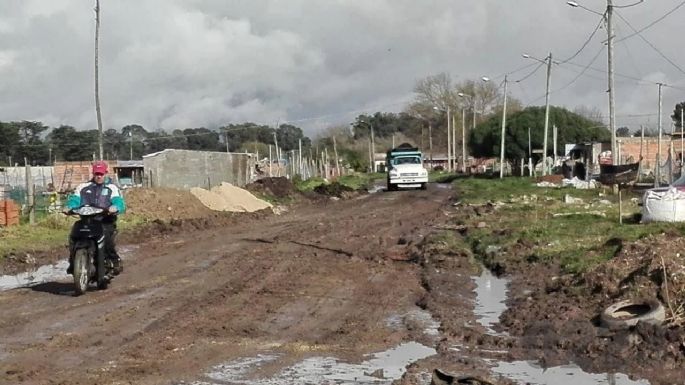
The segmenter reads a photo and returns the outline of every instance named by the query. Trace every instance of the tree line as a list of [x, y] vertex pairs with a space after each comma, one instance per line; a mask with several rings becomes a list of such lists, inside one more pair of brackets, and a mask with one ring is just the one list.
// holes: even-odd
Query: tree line
[[[103, 133], [104, 158], [121, 160], [140, 159], [144, 155], [167, 149], [180, 149], [210, 151], [254, 152], [253, 144], [260, 143], [264, 146], [272, 145], [277, 141], [280, 149], [290, 151], [298, 148], [300, 139], [305, 147], [310, 146], [311, 140], [304, 135], [301, 128], [290, 124], [283, 124], [276, 128], [249, 123], [231, 124], [216, 129], [200, 128], [177, 129], [170, 132], [162, 131], [150, 131], [139, 125], [127, 125], [118, 130], [110, 128]], [[36, 121], [18, 121], [16, 122], [0, 122], [0, 165], [23, 165], [26, 158], [30, 165], [48, 165], [55, 161], [84, 161], [93, 159], [98, 151], [98, 129], [78, 130], [72, 126], [64, 125], [53, 128]]]

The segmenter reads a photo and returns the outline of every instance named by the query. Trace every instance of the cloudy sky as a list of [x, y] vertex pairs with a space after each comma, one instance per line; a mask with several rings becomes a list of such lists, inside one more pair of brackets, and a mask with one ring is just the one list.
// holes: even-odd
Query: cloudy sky
[[[501, 83], [503, 74], [534, 62], [520, 57], [523, 52], [543, 58], [552, 50], [555, 60], [564, 61], [581, 48], [601, 18], [583, 9], [570, 7], [562, 0], [102, 0], [100, 57], [101, 93], [104, 126], [112, 129], [137, 122], [150, 130], [222, 125], [247, 121], [269, 124], [288, 121], [301, 126], [310, 134], [330, 125], [351, 122], [360, 112], [400, 111], [411, 98], [416, 79], [447, 71], [456, 82], [488, 76]], [[93, 51], [94, 33], [94, 0], [1, 0], [0, 5], [0, 121], [39, 120], [51, 126], [69, 124], [81, 129], [95, 128]], [[656, 124], [657, 118], [657, 81], [679, 88], [664, 88], [664, 118], [670, 128], [668, 116], [676, 102], [685, 99], [685, 51], [678, 42], [685, 13], [685, 5], [644, 32], [616, 43], [616, 96], [618, 125]], [[582, 51], [569, 62], [553, 66], [551, 103], [572, 108], [583, 106], [607, 110], [605, 30], [603, 26]], [[628, 37], [633, 31], [629, 24], [639, 30], [681, 5], [681, 0], [647, 0], [638, 6], [616, 10], [627, 21], [615, 16], [616, 38]], [[523, 81], [510, 83], [511, 94], [527, 104], [544, 104], [545, 70], [541, 69]], [[603, 0], [585, 0], [582, 5], [602, 13], [607, 3]], [[525, 77], [534, 67], [508, 75], [513, 82]], [[632, 3], [636, 0], [614, 0], [617, 5]]]

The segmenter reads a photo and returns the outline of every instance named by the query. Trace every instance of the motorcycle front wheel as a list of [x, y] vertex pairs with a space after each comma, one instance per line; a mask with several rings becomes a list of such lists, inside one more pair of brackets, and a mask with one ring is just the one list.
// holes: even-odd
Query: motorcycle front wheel
[[74, 256], [74, 262], [73, 260], [74, 268], [73, 275], [76, 294], [79, 295], [83, 294], [87, 291], [89, 280], [89, 259], [88, 250], [84, 248], [80, 248], [75, 251]]

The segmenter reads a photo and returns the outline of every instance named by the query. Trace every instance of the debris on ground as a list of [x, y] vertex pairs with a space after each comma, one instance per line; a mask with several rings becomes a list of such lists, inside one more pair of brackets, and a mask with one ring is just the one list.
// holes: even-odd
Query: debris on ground
[[253, 194], [246, 190], [235, 186], [229, 183], [223, 182], [222, 184], [209, 190], [198, 188], [192, 188], [191, 193], [201, 201], [204, 205], [212, 210], [219, 211], [242, 212], [253, 212], [269, 208], [273, 208], [271, 204], [254, 196]]
[[685, 221], [685, 192], [675, 188], [667, 189], [653, 189], [646, 192], [643, 199], [642, 223], [657, 222], [681, 222]]

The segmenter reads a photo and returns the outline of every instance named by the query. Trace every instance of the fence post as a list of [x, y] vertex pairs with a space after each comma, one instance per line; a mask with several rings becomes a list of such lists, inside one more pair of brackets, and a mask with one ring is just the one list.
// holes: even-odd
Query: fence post
[[28, 163], [25, 157], [26, 182], [27, 198], [27, 206], [29, 217], [29, 221], [30, 225], [35, 225], [35, 218], [34, 195], [34, 185], [32, 176], [31, 171], [31, 167]]

